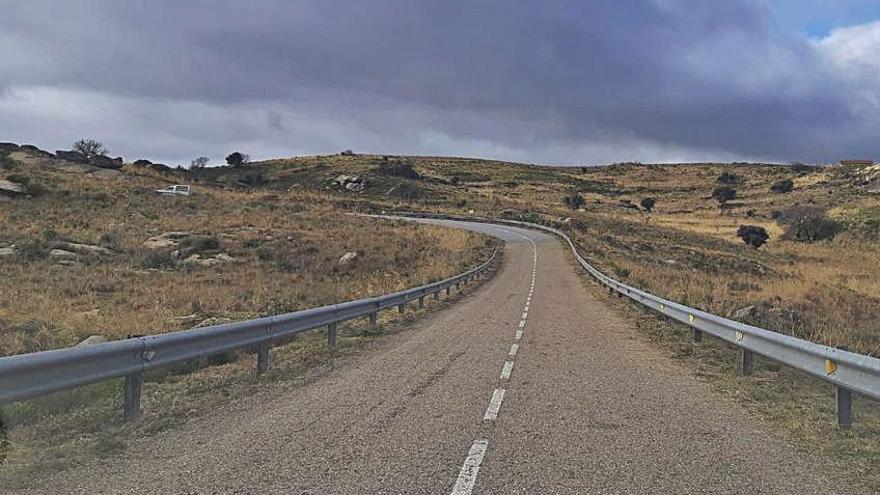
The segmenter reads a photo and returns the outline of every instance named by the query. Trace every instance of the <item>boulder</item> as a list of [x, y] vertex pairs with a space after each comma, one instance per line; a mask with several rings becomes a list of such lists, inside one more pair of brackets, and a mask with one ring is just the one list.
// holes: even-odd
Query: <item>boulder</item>
[[116, 253], [112, 250], [102, 246], [68, 242], [61, 245], [67, 250], [86, 255], [96, 255], [111, 256]]
[[117, 170], [122, 168], [123, 164], [121, 159], [118, 161], [114, 159], [107, 156], [101, 155], [97, 155], [92, 157], [89, 161], [90, 164], [97, 167], [105, 169], [110, 169]]
[[358, 257], [358, 254], [355, 252], [347, 252], [341, 256], [338, 262], [339, 266], [343, 267], [353, 264]]
[[226, 253], [220, 253], [216, 255], [215, 254], [214, 258], [219, 261], [224, 262], [235, 262], [238, 260]]
[[140, 166], [148, 166], [153, 164], [150, 160], [143, 159], [139, 159], [134, 162], [133, 161], [133, 165]]
[[77, 260], [77, 254], [73, 252], [61, 249], [56, 248], [49, 251], [49, 257], [58, 260]]
[[53, 157], [52, 153], [46, 151], [41, 149], [34, 145], [28, 144], [24, 144], [20, 146], [21, 150], [27, 151], [32, 155], [40, 156], [45, 157]]
[[82, 347], [104, 343], [108, 342], [110, 340], [106, 336], [100, 335], [91, 335], [76, 345], [76, 347]]
[[13, 196], [27, 196], [27, 190], [25, 186], [21, 184], [4, 179], [0, 179], [0, 195]]
[[17, 253], [13, 245], [8, 247], [0, 247], [0, 258], [8, 257], [13, 256]]
[[157, 236], [149, 238], [142, 244], [147, 248], [153, 250], [171, 248], [177, 246], [182, 239], [191, 235], [191, 232], [181, 231], [169, 231]]
[[153, 170], [161, 172], [170, 171], [171, 169], [170, 167], [164, 164], [158, 163], [153, 163], [148, 166], [148, 167]]
[[84, 155], [76, 151], [72, 151], [56, 150], [55, 154], [58, 158], [62, 159], [76, 163], [87, 164], [89, 163], [89, 159]]

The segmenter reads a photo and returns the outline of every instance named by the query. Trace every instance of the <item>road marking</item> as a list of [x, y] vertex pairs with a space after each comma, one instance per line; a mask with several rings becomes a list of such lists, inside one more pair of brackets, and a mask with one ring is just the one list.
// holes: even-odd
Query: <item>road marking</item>
[[502, 388], [498, 388], [494, 391], [488, 407], [484, 416], [484, 420], [494, 420], [497, 418], [503, 399], [506, 390]]
[[524, 312], [523, 313], [521, 318], [524, 320], [526, 320], [528, 315], [528, 312], [526, 311]]
[[511, 345], [511, 350], [510, 348], [509, 355], [511, 357], [515, 357], [518, 351], [519, 347], [519, 345], [515, 343]]
[[519, 340], [521, 339], [523, 334], [523, 330], [522, 329], [518, 329], [515, 335], [515, 340]]
[[526, 320], [524, 319], [522, 320], [521, 320], [519, 324], [519, 328], [523, 328], [525, 326], [526, 322]]
[[506, 361], [503, 366], [501, 373], [501, 379], [508, 380], [510, 377], [514, 363], [513, 361]]
[[483, 459], [488, 446], [488, 439], [476, 439], [472, 445], [463, 464], [456, 482], [452, 490], [451, 495], [471, 495], [481, 463]]

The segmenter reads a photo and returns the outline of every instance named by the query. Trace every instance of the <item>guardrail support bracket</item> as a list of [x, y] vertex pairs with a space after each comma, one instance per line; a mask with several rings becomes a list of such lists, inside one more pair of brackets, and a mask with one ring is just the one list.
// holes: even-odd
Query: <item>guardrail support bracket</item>
[[270, 353], [269, 342], [258, 344], [257, 349], [257, 374], [263, 374], [268, 370], [269, 366], [270, 357]]
[[838, 427], [842, 430], [847, 430], [851, 429], [853, 422], [853, 400], [851, 391], [837, 385], [836, 390], [837, 414]]
[[332, 323], [328, 325], [327, 334], [327, 349], [331, 351], [335, 351], [337, 347], [337, 323]]
[[124, 420], [129, 421], [138, 419], [141, 415], [141, 396], [143, 381], [143, 373], [135, 373], [125, 376], [124, 393]]
[[741, 376], [751, 376], [753, 368], [754, 354], [750, 351], [744, 348], [740, 348], [740, 372]]

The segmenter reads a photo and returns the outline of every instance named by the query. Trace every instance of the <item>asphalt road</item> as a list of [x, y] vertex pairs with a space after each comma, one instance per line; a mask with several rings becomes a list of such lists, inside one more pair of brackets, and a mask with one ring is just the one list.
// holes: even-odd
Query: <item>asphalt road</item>
[[491, 233], [508, 241], [503, 265], [495, 277], [457, 304], [427, 316], [409, 330], [385, 337], [365, 351], [342, 359], [333, 370], [300, 386], [279, 386], [226, 406], [177, 430], [161, 433], [133, 445], [120, 457], [62, 473], [32, 489], [31, 493], [136, 494], [340, 494], [739, 493], [859, 493], [828, 479], [819, 459], [795, 450], [782, 436], [723, 397], [639, 337], [635, 329], [595, 296], [596, 289], [582, 281], [562, 245], [546, 234], [506, 227], [440, 221]]

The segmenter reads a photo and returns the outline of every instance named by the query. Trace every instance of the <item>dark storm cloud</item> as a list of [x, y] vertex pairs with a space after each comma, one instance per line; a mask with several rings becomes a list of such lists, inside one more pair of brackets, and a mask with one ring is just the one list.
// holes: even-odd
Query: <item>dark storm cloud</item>
[[[457, 143], [467, 151], [542, 161], [589, 161], [608, 157], [608, 148], [619, 146], [621, 159], [662, 149], [676, 156], [738, 156], [783, 159], [834, 159], [838, 154], [878, 152], [869, 130], [877, 121], [841, 83], [813, 44], [780, 31], [765, 8], [751, 1], [706, 2], [701, 0], [573, 1], [512, 2], [479, 0], [426, 2], [367, 0], [320, 0], [292, 2], [24, 2], [8, 6], [0, 24], [0, 89], [48, 87], [110, 97], [129, 110], [129, 126], [146, 129], [137, 105], [164, 105], [173, 110], [161, 124], [180, 128], [162, 131], [187, 137], [169, 141], [167, 154], [199, 152], [179, 148], [242, 140], [275, 149], [292, 140], [301, 149], [318, 149], [301, 141], [315, 138], [304, 128], [310, 121], [338, 136], [319, 138], [325, 152], [352, 146], [461, 155]], [[223, 112], [261, 112], [261, 116], [229, 129], [195, 125], [173, 111], [175, 102], [204, 106], [224, 121]], [[443, 146], [424, 136], [442, 136]]]

